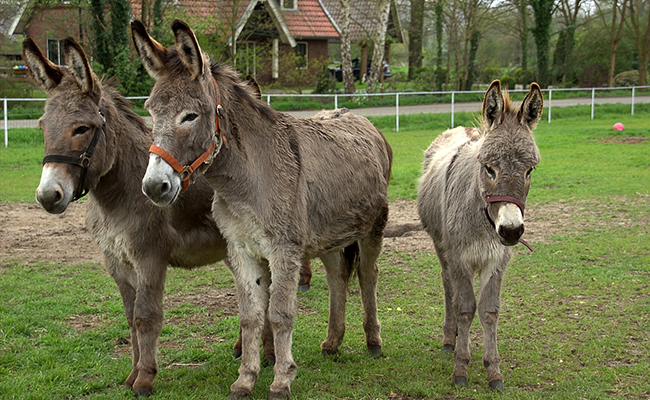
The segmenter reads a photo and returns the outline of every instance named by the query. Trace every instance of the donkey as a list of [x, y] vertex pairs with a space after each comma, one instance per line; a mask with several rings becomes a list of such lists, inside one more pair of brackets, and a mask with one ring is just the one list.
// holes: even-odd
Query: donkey
[[[89, 194], [86, 223], [103, 253], [105, 266], [119, 288], [130, 330], [134, 366], [125, 384], [138, 395], [151, 394], [153, 380], [157, 372], [157, 342], [162, 326], [162, 300], [167, 265], [189, 268], [226, 260], [227, 246], [211, 215], [212, 190], [203, 178], [197, 180], [193, 187], [182, 195], [174, 206], [166, 209], [153, 206], [140, 190], [147, 163], [147, 150], [152, 140], [151, 131], [140, 117], [131, 111], [129, 103], [110, 85], [97, 79], [81, 46], [71, 38], [64, 40], [64, 55], [68, 68], [60, 67], [50, 62], [30, 38], [23, 41], [23, 57], [33, 78], [48, 94], [44, 115], [39, 122], [45, 141], [45, 156], [41, 180], [36, 192], [36, 199], [46, 211], [55, 214], [64, 212], [70, 202]], [[266, 340], [264, 352], [267, 359], [274, 359], [272, 340]], [[241, 354], [241, 339], [233, 348], [234, 355]]]
[[327, 336], [321, 347], [324, 354], [336, 353], [343, 338], [347, 284], [350, 274], [341, 252], [348, 245], [358, 243], [359, 258], [357, 266], [364, 308], [364, 327], [368, 349], [374, 355], [381, 355], [380, 323], [377, 317], [376, 288], [378, 277], [376, 260], [381, 250], [383, 233], [388, 217], [387, 187], [391, 169], [392, 151], [382, 134], [366, 119], [349, 113], [331, 119], [300, 118], [276, 111], [258, 99], [229, 66], [211, 64], [201, 50], [191, 27], [176, 19], [172, 25], [177, 45], [168, 49], [151, 38], [140, 21], [131, 24], [134, 44], [147, 71], [157, 81], [145, 105], [154, 119], [152, 152], [143, 182], [143, 191], [160, 207], [176, 204], [183, 188], [190, 184], [195, 172], [204, 176], [214, 190], [213, 215], [228, 244], [229, 257], [238, 292], [243, 345], [239, 377], [231, 386], [231, 399], [250, 396], [260, 371], [259, 334], [266, 316], [272, 328], [276, 358], [270, 398], [288, 397], [297, 368], [291, 352], [292, 334], [296, 309], [296, 286], [300, 262], [303, 258], [320, 257], [326, 269], [330, 295], [330, 323]]
[[422, 175], [418, 195], [418, 211], [424, 228], [431, 237], [442, 268], [442, 278], [445, 295], [445, 318], [443, 328], [443, 345], [445, 351], [455, 351], [454, 384], [466, 385], [470, 351], [469, 329], [477, 307], [472, 281], [477, 272], [480, 278], [478, 313], [484, 332], [484, 348], [483, 361], [490, 387], [499, 390], [503, 389], [503, 377], [500, 371], [496, 336], [502, 279], [511, 255], [509, 247], [523, 241], [521, 237], [524, 231], [524, 206], [531, 182], [531, 172], [541, 159], [532, 134], [542, 114], [543, 99], [539, 86], [533, 83], [519, 110], [512, 106], [507, 92], [502, 96], [499, 80], [494, 80], [485, 94], [482, 113], [482, 125], [478, 128], [455, 128], [442, 133], [425, 152]]

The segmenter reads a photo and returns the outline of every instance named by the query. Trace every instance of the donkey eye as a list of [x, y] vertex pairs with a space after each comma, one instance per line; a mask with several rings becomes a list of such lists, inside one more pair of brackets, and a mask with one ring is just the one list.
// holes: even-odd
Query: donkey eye
[[72, 136], [82, 135], [86, 133], [89, 129], [89, 127], [85, 126], [79, 126], [73, 131]]
[[198, 114], [194, 113], [189, 113], [182, 119], [181, 123], [190, 122], [194, 120], [198, 117]]
[[526, 178], [530, 178], [531, 175], [533, 170], [536, 168], [534, 167], [530, 168], [526, 173]]
[[485, 165], [485, 167], [484, 167], [486, 172], [490, 177], [492, 179], [496, 179], [496, 175], [495, 171], [490, 167], [491, 166]]

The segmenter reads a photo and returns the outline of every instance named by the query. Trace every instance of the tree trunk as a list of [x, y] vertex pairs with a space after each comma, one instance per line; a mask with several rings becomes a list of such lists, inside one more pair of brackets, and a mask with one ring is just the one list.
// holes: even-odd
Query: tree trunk
[[353, 94], [356, 92], [352, 67], [351, 54], [350, 31], [351, 10], [350, 5], [350, 0], [338, 0], [342, 8], [342, 13], [340, 29], [341, 29], [341, 45], [342, 77], [344, 85], [344, 91], [348, 94]]
[[541, 87], [546, 87], [550, 84], [549, 73], [549, 53], [550, 31], [550, 26], [552, 22], [552, 15], [554, 4], [554, 0], [531, 0], [531, 4], [534, 10], [535, 24], [533, 31], [537, 52], [537, 81]]
[[442, 90], [442, 86], [444, 79], [443, 69], [442, 64], [442, 58], [443, 28], [444, 17], [443, 12], [443, 7], [442, 0], [437, 0], [435, 7], [435, 14], [436, 36], [437, 48], [436, 65], [435, 78], [436, 86], [436, 90]]
[[528, 3], [527, 0], [521, 0], [519, 10], [521, 21], [521, 31], [520, 35], [521, 53], [521, 61], [522, 77], [523, 81], [521, 83], [525, 86], [530, 83], [526, 81], [528, 76], [527, 72], [528, 68], [528, 37], [527, 14], [527, 7]]
[[415, 70], [422, 66], [422, 40], [423, 32], [424, 10], [424, 0], [411, 0], [410, 20], [409, 35], [409, 56], [408, 79], [409, 81], [413, 79]]
[[387, 27], [390, 14], [391, 0], [379, 0], [378, 5], [378, 23], [373, 36], [373, 59], [372, 59], [370, 75], [368, 82], [367, 92], [372, 93], [376, 91], [380, 78], [380, 74], [383, 74], [384, 49]]

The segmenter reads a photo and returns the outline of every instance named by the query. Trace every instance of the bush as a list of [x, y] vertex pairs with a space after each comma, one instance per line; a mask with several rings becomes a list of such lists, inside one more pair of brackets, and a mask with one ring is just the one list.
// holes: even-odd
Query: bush
[[413, 83], [416, 89], [424, 91], [429, 91], [433, 90], [434, 86], [434, 73], [433, 68], [425, 67], [416, 68], [413, 74]]
[[516, 82], [524, 85], [525, 88], [527, 86], [534, 81], [533, 72], [529, 69], [524, 70], [521, 68], [517, 68], [513, 73], [515, 81]]
[[337, 91], [335, 78], [332, 77], [329, 71], [328, 65], [323, 63], [321, 67], [317, 76], [317, 80], [315, 88], [313, 93], [320, 94], [334, 93]]
[[631, 70], [629, 71], [625, 71], [618, 74], [614, 77], [614, 84], [617, 86], [634, 86], [638, 85], [639, 81], [639, 72], [636, 70]]
[[508, 75], [504, 75], [500, 80], [502, 85], [502, 87], [506, 88], [509, 90], [514, 90], [516, 81], [513, 77]]
[[486, 67], [488, 68], [484, 68], [481, 74], [480, 78], [482, 82], [488, 84], [495, 80], [496, 79], [501, 75], [501, 70], [498, 68], [490, 67]]

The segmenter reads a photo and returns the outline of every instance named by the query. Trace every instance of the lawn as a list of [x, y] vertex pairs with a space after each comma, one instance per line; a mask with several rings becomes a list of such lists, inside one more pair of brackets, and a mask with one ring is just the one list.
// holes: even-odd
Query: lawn
[[[517, 246], [504, 283], [498, 336], [506, 398], [538, 399], [613, 398], [650, 398], [650, 227], [650, 113], [638, 112], [633, 118], [621, 108], [599, 111], [596, 121], [582, 116], [587, 107], [569, 110], [553, 109], [553, 123], [540, 122], [535, 135], [543, 159], [535, 172], [527, 206], [530, 222], [542, 227], [532, 253]], [[379, 310], [385, 354], [378, 360], [366, 354], [358, 283], [350, 283], [346, 336], [338, 356], [322, 358], [319, 346], [326, 334], [328, 309], [327, 286], [322, 267], [315, 265], [311, 291], [299, 295], [299, 310], [293, 340], [293, 354], [300, 369], [292, 387], [295, 399], [382, 399], [495, 398], [488, 386], [482, 363], [482, 335], [478, 318], [472, 326], [472, 356], [467, 387], [457, 389], [451, 382], [454, 357], [442, 351], [443, 295], [438, 261], [430, 252], [385, 250], [380, 258]], [[97, 263], [72, 264], [30, 263], [12, 259], [0, 265], [0, 398], [133, 398], [123, 387], [132, 360], [125, 340], [128, 328], [115, 284]], [[166, 285], [165, 320], [159, 351], [160, 371], [154, 383], [154, 399], [225, 398], [238, 373], [239, 362], [230, 353], [237, 334], [237, 317], [199, 300], [203, 294], [228, 296], [234, 288], [231, 276], [221, 264], [192, 271], [170, 269]], [[401, 132], [393, 132], [394, 117], [373, 118], [373, 122], [386, 134], [395, 154], [390, 200], [415, 199], [423, 152], [449, 120], [449, 115], [415, 115], [400, 118]], [[39, 133], [25, 131], [20, 142], [0, 151], [0, 201], [31, 202], [38, 182], [43, 149]], [[273, 375], [269, 366], [263, 368], [253, 398], [266, 398]], [[612, 131], [612, 124], [621, 121], [627, 126], [624, 132]], [[458, 115], [456, 121], [471, 123], [473, 115]]]

